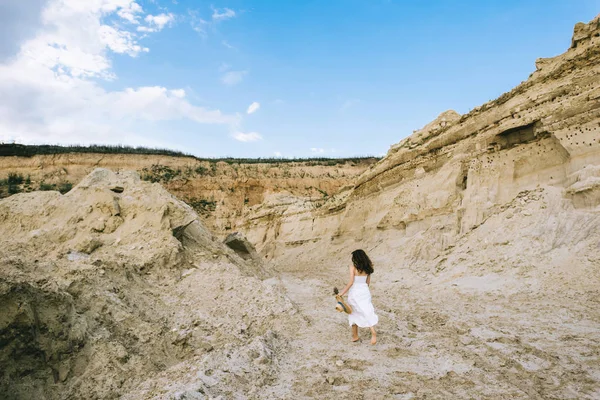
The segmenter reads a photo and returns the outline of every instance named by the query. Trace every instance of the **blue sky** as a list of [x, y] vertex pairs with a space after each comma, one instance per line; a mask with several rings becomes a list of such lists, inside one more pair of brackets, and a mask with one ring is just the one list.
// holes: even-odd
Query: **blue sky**
[[[21, 6], [0, 6], [0, 11], [19, 28], [6, 25], [0, 43], [0, 94], [6, 101], [0, 101], [0, 140], [27, 143], [107, 143], [169, 147], [202, 156], [283, 157], [383, 155], [387, 149], [449, 108], [463, 113], [515, 87], [535, 69], [535, 58], [559, 55], [569, 47], [574, 23], [593, 19], [600, 11], [600, 0], [452, 1], [347, 0], [289, 1], [96, 0], [82, 5], [80, 0], [25, 0]], [[247, 113], [252, 103], [260, 104], [253, 113]]]

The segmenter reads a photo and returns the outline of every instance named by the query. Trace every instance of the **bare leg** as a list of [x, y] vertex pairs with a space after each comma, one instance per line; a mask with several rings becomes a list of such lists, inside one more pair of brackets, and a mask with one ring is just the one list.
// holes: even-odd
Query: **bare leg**
[[374, 328], [372, 327], [370, 327], [371, 332], [372, 334], [371, 343], [372, 345], [376, 344], [377, 340], [376, 336], [376, 332]]
[[355, 342], [359, 340], [358, 331], [358, 326], [354, 324], [352, 326], [352, 342]]

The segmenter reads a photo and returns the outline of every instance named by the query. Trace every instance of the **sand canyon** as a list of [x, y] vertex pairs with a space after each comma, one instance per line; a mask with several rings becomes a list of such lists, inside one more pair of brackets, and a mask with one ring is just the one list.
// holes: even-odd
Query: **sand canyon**
[[[211, 175], [211, 166], [191, 160], [99, 155], [92, 164], [89, 154], [0, 158], [1, 171], [31, 174], [36, 179], [69, 176], [78, 184], [64, 195], [55, 191], [18, 193], [0, 201], [0, 391], [7, 398], [242, 399], [246, 398], [451, 399], [600, 399], [600, 15], [589, 23], [576, 25], [570, 49], [555, 58], [539, 59], [529, 79], [507, 93], [462, 115], [450, 110], [393, 147], [382, 160], [326, 165], [266, 166], [222, 165]], [[330, 288], [344, 284], [351, 250], [365, 248], [375, 263], [372, 290], [379, 318], [379, 344], [351, 343], [346, 319], [335, 311]], [[238, 230], [248, 239], [245, 252], [223, 244], [226, 234]], [[194, 180], [181, 174], [165, 183], [159, 164], [174, 170], [197, 171]], [[194, 198], [204, 200], [197, 208], [187, 205]]]

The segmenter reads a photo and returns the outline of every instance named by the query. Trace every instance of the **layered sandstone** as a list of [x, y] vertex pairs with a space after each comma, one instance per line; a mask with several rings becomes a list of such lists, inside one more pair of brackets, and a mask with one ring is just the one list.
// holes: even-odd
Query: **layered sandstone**
[[390, 148], [387, 156], [362, 174], [351, 189], [338, 193], [318, 208], [302, 199], [283, 199], [257, 205], [245, 218], [248, 230], [260, 249], [284, 249], [299, 242], [317, 241], [327, 243], [344, 238], [373, 243], [375, 237], [407, 238], [437, 230], [427, 251], [421, 250], [414, 256], [419, 260], [430, 260], [497, 213], [522, 193], [538, 189], [560, 194], [561, 198], [577, 209], [593, 212], [599, 204], [600, 126], [600, 21], [596, 19], [590, 23], [577, 25], [572, 46], [565, 54], [537, 62], [537, 70], [518, 87], [462, 116], [453, 111], [444, 112], [436, 120]]
[[[600, 18], [589, 23], [576, 26], [572, 47], [561, 56], [537, 61], [537, 69], [528, 80], [509, 92], [461, 117], [451, 110], [390, 149], [386, 157], [360, 176], [354, 186], [339, 192], [322, 205], [294, 196], [272, 196], [239, 219], [245, 234], [282, 274], [289, 294], [311, 317], [326, 318], [317, 308], [327, 299], [326, 288], [345, 282], [351, 251], [363, 247], [376, 263], [371, 288], [380, 318], [379, 329], [385, 339], [384, 352], [362, 353], [349, 357], [320, 345], [308, 354], [317, 359], [322, 352], [365, 367], [359, 371], [344, 367], [327, 372], [333, 376], [332, 386], [349, 387], [348, 392], [402, 398], [435, 398], [596, 399], [600, 394], [600, 296]], [[296, 392], [313, 398], [334, 393], [306, 370], [301, 377], [308, 385], [296, 388]], [[296, 351], [295, 357], [300, 360], [306, 352]], [[307, 295], [306, 285], [315, 288]], [[369, 389], [378, 384], [382, 391]]]
[[262, 203], [264, 199], [274, 193], [285, 193], [318, 201], [322, 201], [345, 186], [352, 185], [358, 176], [377, 160], [376, 158], [361, 158], [338, 161], [334, 160], [311, 160], [295, 162], [284, 161], [278, 162], [250, 163], [200, 160], [193, 157], [184, 157], [132, 154], [118, 154], [69, 153], [52, 155], [38, 155], [31, 157], [0, 157], [0, 179], [5, 179], [11, 172], [31, 179], [30, 189], [35, 189], [42, 185], [60, 187], [66, 183], [75, 185], [95, 168], [106, 168], [116, 171], [135, 170], [146, 180], [161, 183], [172, 193], [194, 207], [206, 225], [214, 231], [224, 235], [230, 232], [244, 210], [251, 206]]

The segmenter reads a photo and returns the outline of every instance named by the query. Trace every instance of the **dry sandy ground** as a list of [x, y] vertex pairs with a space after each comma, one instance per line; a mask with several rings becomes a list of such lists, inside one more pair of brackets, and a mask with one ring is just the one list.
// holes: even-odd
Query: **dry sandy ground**
[[373, 275], [372, 292], [375, 306], [380, 319], [378, 326], [378, 345], [369, 345], [370, 335], [368, 329], [360, 330], [361, 343], [351, 343], [347, 317], [334, 311], [335, 302], [330, 293], [334, 284], [340, 286], [345, 277], [345, 269], [340, 267], [339, 272], [319, 273], [312, 271], [285, 273], [280, 276], [289, 296], [305, 317], [306, 323], [290, 346], [290, 350], [279, 363], [279, 377], [275, 385], [262, 390], [260, 398], [428, 399], [600, 399], [600, 309], [598, 305], [598, 291], [585, 298], [575, 298], [567, 293], [527, 294], [502, 295], [492, 278], [460, 281], [425, 290], [380, 276]]
[[353, 237], [288, 245], [286, 252], [266, 267], [268, 279], [258, 279], [256, 265], [244, 261], [201, 225], [193, 211], [159, 186], [143, 182], [133, 173], [116, 174], [99, 168], [67, 195], [49, 192], [18, 195], [0, 202], [2, 241], [0, 248], [0, 316], [2, 389], [16, 399], [195, 399], [600, 399], [600, 209], [575, 209], [557, 188], [548, 187], [525, 193], [487, 218], [483, 224], [457, 238], [435, 259], [417, 259], [410, 254], [428, 254], [427, 247], [439, 237], [436, 225], [410, 237], [388, 229], [369, 236], [368, 250], [375, 264], [371, 291], [379, 318], [377, 346], [370, 346], [368, 330], [361, 331], [362, 343], [352, 343], [346, 316], [336, 312], [331, 288], [345, 284], [349, 255], [357, 240]]
[[[421, 399], [600, 399], [600, 209], [574, 208], [559, 188], [545, 187], [524, 192], [489, 216], [480, 226], [459, 236], [433, 259], [427, 258], [429, 248], [439, 240], [439, 229], [434, 225], [415, 235], [405, 235], [393, 230], [374, 231], [360, 239], [350, 237], [332, 240], [308, 241], [300, 246], [288, 245], [273, 264], [287, 294], [306, 321], [291, 338], [289, 348], [279, 361], [278, 376], [274, 385], [261, 391], [260, 398]], [[357, 247], [365, 248], [376, 265], [371, 286], [374, 305], [379, 316], [377, 346], [370, 346], [368, 329], [361, 331], [362, 343], [352, 343], [346, 316], [336, 312], [332, 289], [346, 284], [350, 253]]]

